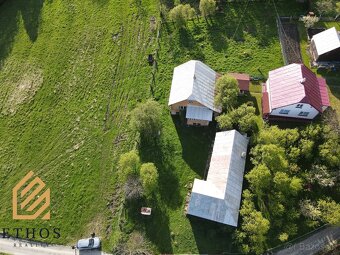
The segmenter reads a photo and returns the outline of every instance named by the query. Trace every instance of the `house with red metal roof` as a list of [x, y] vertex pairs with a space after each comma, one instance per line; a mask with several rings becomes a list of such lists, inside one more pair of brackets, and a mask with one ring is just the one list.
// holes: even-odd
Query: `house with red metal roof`
[[325, 79], [317, 77], [312, 71], [302, 64], [292, 64], [270, 71], [268, 79], [262, 88], [262, 107], [263, 117], [266, 119], [290, 118], [312, 120], [319, 114], [323, 113], [330, 103]]
[[229, 75], [230, 75], [236, 79], [238, 83], [239, 88], [241, 92], [249, 92], [250, 76], [248, 74], [240, 73], [229, 73]]

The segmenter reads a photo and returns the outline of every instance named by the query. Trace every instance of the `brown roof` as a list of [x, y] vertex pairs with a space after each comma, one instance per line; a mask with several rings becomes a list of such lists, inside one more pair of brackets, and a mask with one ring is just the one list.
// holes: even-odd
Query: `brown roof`
[[269, 104], [268, 92], [263, 92], [262, 95], [262, 111], [263, 115], [266, 115], [270, 113]]
[[245, 91], [249, 91], [250, 77], [248, 74], [236, 73], [228, 73], [232, 76], [238, 81], [239, 89]]

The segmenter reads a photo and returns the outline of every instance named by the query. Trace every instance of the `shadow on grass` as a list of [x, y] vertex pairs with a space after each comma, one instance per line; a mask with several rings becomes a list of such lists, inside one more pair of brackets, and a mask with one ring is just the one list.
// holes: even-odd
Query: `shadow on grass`
[[[126, 204], [128, 218], [136, 225], [126, 225], [124, 230], [122, 229], [125, 233], [130, 234], [133, 230], [137, 229], [141, 229], [145, 231], [146, 236], [151, 242], [157, 246], [158, 250], [162, 253], [173, 253], [171, 242], [171, 238], [169, 226], [169, 218], [166, 211], [162, 210], [165, 206], [161, 206], [160, 202], [155, 199], [149, 202], [143, 199], [131, 201]], [[142, 206], [152, 207], [152, 213], [150, 216], [142, 215], [140, 214], [140, 210]]]
[[251, 105], [254, 107], [255, 107], [256, 111], [255, 113], [256, 115], [260, 115], [260, 112], [259, 107], [260, 107], [257, 102], [256, 97], [252, 96], [251, 93], [248, 92], [244, 94], [239, 96], [238, 100], [239, 104], [240, 105], [244, 104]]
[[44, 1], [42, 0], [21, 0], [17, 3], [20, 8], [21, 14], [24, 22], [24, 26], [26, 31], [29, 36], [30, 40], [33, 42], [35, 42], [38, 36], [38, 31], [40, 23], [40, 15], [41, 11]]
[[[235, 229], [235, 228], [215, 222], [207, 220], [192, 216], [188, 216], [194, 236], [196, 244], [200, 254], [221, 254], [231, 252], [237, 251], [233, 247], [232, 235]], [[217, 239], [220, 242], [216, 242]]]
[[0, 69], [2, 68], [4, 61], [11, 51], [13, 42], [16, 35], [18, 31], [19, 21], [18, 13], [19, 9], [15, 1], [5, 1], [1, 4], [0, 9]]
[[161, 138], [161, 139], [151, 144], [145, 142], [141, 143], [139, 148], [139, 152], [142, 162], [153, 162], [156, 166], [158, 170], [159, 176], [159, 192], [161, 196], [161, 200], [168, 206], [172, 208], [176, 208], [182, 205], [183, 198], [180, 193], [179, 181], [177, 175], [176, 177], [175, 168], [172, 161], [174, 152], [173, 146], [169, 143]]
[[181, 47], [182, 47], [189, 51], [190, 57], [192, 59], [200, 60], [204, 62], [205, 58], [204, 54], [203, 54], [202, 50], [199, 46], [191, 33], [185, 28], [180, 28], [179, 31], [179, 39]]
[[216, 127], [216, 123], [210, 123], [210, 126], [206, 127], [190, 127], [186, 126], [179, 116], [172, 116], [173, 121], [179, 138], [182, 146], [182, 157], [190, 167], [192, 169], [202, 178], [204, 177], [204, 173], [211, 150], [211, 146], [213, 141], [215, 137]]
[[325, 80], [326, 78], [326, 82], [333, 95], [337, 98], [340, 99], [340, 72], [325, 70], [319, 70], [318, 69], [317, 74], [321, 75]]

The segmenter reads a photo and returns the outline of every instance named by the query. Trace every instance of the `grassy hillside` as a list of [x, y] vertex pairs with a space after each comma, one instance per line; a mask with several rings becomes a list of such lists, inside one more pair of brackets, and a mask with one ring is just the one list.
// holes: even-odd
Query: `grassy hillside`
[[[109, 1], [104, 0], [86, 1], [21, 1], [7, 0], [0, 8], [0, 170], [0, 225], [11, 227], [17, 226], [32, 227], [61, 227], [62, 237], [57, 242], [70, 243], [94, 230], [109, 239], [113, 232], [105, 228], [111, 224], [110, 211], [106, 206], [115, 192], [114, 188], [116, 155], [126, 147], [130, 148], [126, 123], [126, 115], [136, 102], [149, 96], [150, 67], [146, 63], [147, 53], [153, 50], [155, 33], [150, 31], [150, 16], [157, 15], [158, 5], [157, 1], [143, 1], [143, 6], [137, 1]], [[36, 221], [12, 221], [11, 191], [14, 186], [31, 169], [42, 178], [51, 189], [51, 222]]]
[[[157, 48], [156, 31], [151, 31], [150, 16], [158, 17], [158, 0], [102, 0], [82, 1], [76, 0], [24, 1], [7, 0], [0, 8], [0, 192], [0, 225], [35, 227], [60, 227], [62, 231], [61, 243], [73, 243], [78, 238], [94, 231], [104, 237], [104, 248], [110, 250], [121, 238], [129, 239], [134, 230], [142, 231], [153, 245], [156, 253], [218, 253], [237, 250], [232, 241], [233, 228], [198, 219], [188, 219], [183, 212], [186, 195], [190, 189], [188, 185], [195, 177], [203, 178], [211, 142], [214, 138], [215, 128], [188, 128], [181, 123], [179, 118], [171, 118], [166, 105], [170, 89], [173, 67], [193, 58], [201, 60], [220, 72], [235, 71], [258, 75], [283, 64], [272, 6], [261, 3], [250, 3], [246, 11], [243, 4], [229, 4], [216, 17], [207, 22], [201, 18], [189, 23], [185, 29], [179, 31], [170, 23], [162, 23], [155, 81], [152, 83], [152, 68], [146, 63], [146, 56]], [[160, 192], [157, 203], [153, 205], [153, 216], [147, 219], [141, 217], [137, 206], [134, 211], [122, 210], [121, 197], [121, 184], [117, 183], [116, 164], [118, 155], [134, 147], [133, 135], [128, 126], [128, 113], [138, 103], [152, 95], [163, 105], [163, 130], [160, 143], [153, 147], [140, 147], [141, 160], [155, 162], [159, 170]], [[11, 188], [30, 170], [36, 172], [52, 190], [52, 212], [51, 221], [18, 222], [11, 219]], [[284, 3], [278, 6], [280, 14], [285, 15], [302, 12], [301, 6], [292, 1], [289, 7]], [[259, 85], [253, 85], [251, 95], [244, 101], [253, 101], [260, 115], [260, 95]]]

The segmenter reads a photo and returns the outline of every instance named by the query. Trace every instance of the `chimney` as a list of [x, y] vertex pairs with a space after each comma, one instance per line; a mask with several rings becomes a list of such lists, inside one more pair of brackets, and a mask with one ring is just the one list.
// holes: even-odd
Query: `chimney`
[[306, 82], [306, 78], [304, 76], [300, 81], [301, 84], [304, 84]]

